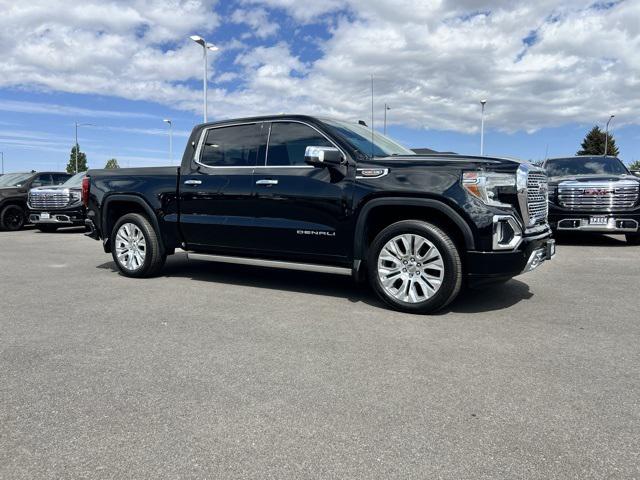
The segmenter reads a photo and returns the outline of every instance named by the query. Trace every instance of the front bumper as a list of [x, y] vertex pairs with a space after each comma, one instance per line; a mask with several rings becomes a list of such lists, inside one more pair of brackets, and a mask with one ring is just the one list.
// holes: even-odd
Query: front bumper
[[555, 240], [551, 238], [549, 233], [545, 233], [543, 236], [525, 237], [518, 250], [508, 251], [493, 251], [489, 252], [469, 251], [466, 255], [466, 273], [470, 284], [488, 283], [510, 278], [533, 270], [554, 257], [556, 252]]
[[[577, 231], [607, 233], [634, 233], [639, 231], [640, 227], [640, 213], [591, 212], [563, 212], [555, 211], [549, 215], [549, 222], [553, 229], [559, 231]], [[601, 224], [594, 224], [592, 220], [596, 217], [605, 218], [607, 223]]]
[[[85, 225], [85, 215], [82, 209], [75, 209], [73, 210], [50, 211], [36, 210], [30, 210], [29, 215], [29, 222], [35, 224], [53, 224], [63, 226], [68, 226]], [[49, 218], [46, 219], [47, 213]]]

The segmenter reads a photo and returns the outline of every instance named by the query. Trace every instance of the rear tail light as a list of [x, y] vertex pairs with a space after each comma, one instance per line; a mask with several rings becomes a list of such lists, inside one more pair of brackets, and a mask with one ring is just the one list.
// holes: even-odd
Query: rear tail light
[[82, 202], [85, 207], [88, 207], [89, 200], [90, 184], [90, 178], [86, 175], [82, 180], [82, 191], [81, 196]]

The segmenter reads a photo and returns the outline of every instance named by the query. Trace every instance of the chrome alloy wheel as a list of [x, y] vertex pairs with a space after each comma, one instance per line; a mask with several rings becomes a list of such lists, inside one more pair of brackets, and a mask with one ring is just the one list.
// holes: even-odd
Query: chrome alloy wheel
[[388, 241], [381, 250], [378, 257], [378, 277], [386, 294], [406, 303], [417, 303], [422, 302], [434, 296], [441, 287], [445, 271], [443, 259], [441, 254], [434, 244], [422, 236], [414, 234], [404, 234], [395, 237]]
[[134, 223], [124, 223], [118, 230], [115, 241], [116, 255], [117, 259], [121, 266], [127, 270], [132, 271], [138, 270], [144, 263], [146, 255], [146, 242], [142, 232]]

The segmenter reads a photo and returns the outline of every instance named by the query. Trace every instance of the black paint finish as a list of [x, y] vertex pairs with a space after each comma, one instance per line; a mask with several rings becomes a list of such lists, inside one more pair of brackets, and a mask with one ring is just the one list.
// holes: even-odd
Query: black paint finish
[[[526, 240], [520, 249], [508, 255], [491, 252], [493, 215], [500, 214], [520, 215], [517, 207], [490, 207], [468, 194], [461, 184], [462, 171], [481, 169], [515, 173], [520, 162], [505, 159], [441, 154], [371, 158], [359, 151], [334, 129], [313, 117], [284, 115], [275, 117], [260, 117], [200, 125], [194, 128], [184, 153], [181, 168], [152, 168], [90, 171], [89, 216], [97, 227], [96, 238], [108, 238], [113, 221], [108, 211], [117, 205], [123, 206], [134, 196], [155, 219], [166, 251], [185, 245], [189, 250], [219, 253], [238, 253], [260, 257], [310, 261], [345, 266], [359, 265], [367, 249], [367, 234], [371, 219], [384, 208], [387, 215], [402, 216], [407, 209], [421, 209], [426, 220], [432, 215], [444, 216], [455, 230], [466, 256], [465, 272], [470, 275], [512, 275], [526, 263], [530, 244]], [[266, 147], [271, 121], [303, 122], [320, 132], [345, 155], [344, 164], [338, 167], [286, 166], [268, 166], [264, 157], [267, 148], [261, 148], [254, 168], [213, 168], [200, 165], [195, 157], [203, 130], [241, 123], [261, 123]], [[358, 176], [360, 169], [380, 170], [385, 173], [373, 179]], [[190, 181], [201, 182], [196, 185], [185, 185]], [[499, 260], [491, 267], [494, 257]]]

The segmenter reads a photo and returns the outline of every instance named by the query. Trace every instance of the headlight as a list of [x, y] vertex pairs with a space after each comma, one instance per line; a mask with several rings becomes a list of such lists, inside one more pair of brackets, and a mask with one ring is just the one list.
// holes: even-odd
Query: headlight
[[514, 174], [480, 171], [472, 171], [468, 172], [464, 172], [462, 182], [464, 188], [471, 194], [478, 198], [486, 204], [489, 205], [504, 207], [511, 207], [511, 204], [500, 201], [501, 194], [506, 195], [511, 195], [515, 194], [516, 178]]
[[69, 193], [71, 194], [70, 195], [71, 203], [79, 202], [81, 200], [81, 196], [80, 192], [76, 192], [74, 191]]

